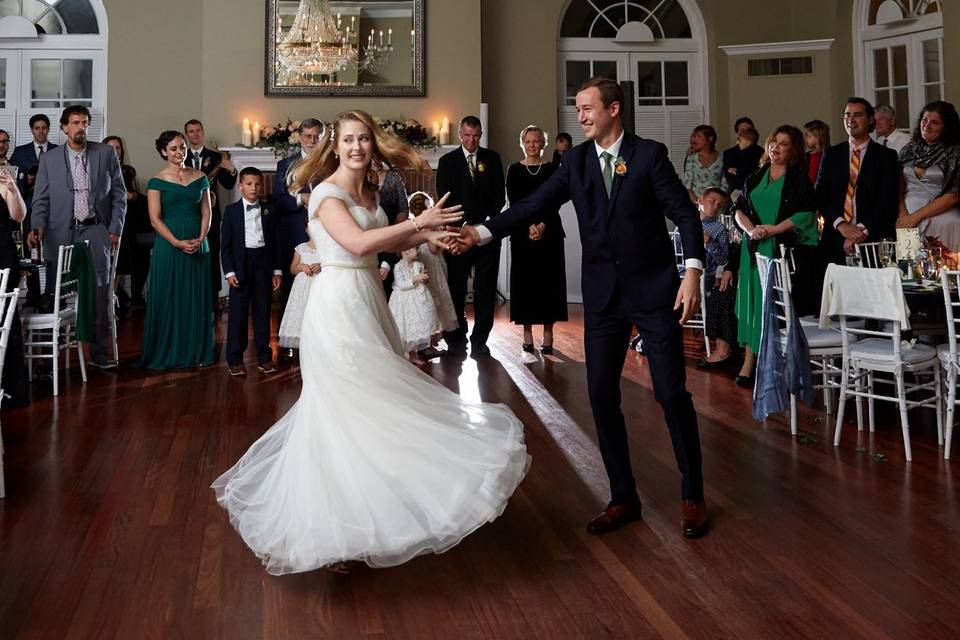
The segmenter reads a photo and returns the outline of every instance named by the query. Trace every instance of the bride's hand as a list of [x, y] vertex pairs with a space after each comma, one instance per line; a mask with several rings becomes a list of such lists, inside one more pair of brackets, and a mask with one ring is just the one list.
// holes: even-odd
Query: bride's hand
[[456, 245], [456, 240], [460, 235], [458, 230], [431, 230], [425, 232], [427, 243], [441, 251], [451, 251]]
[[441, 226], [454, 224], [462, 218], [461, 205], [456, 205], [444, 208], [443, 206], [451, 194], [448, 192], [441, 198], [436, 203], [432, 208], [428, 209], [415, 218], [418, 227], [425, 229], [434, 229]]

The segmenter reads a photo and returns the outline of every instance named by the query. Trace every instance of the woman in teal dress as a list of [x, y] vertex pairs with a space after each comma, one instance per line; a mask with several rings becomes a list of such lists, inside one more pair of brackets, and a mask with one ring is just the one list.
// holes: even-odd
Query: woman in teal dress
[[147, 183], [147, 197], [150, 222], [156, 232], [148, 288], [148, 299], [140, 365], [155, 370], [198, 367], [212, 364], [214, 360], [214, 311], [212, 307], [211, 276], [211, 256], [206, 238], [211, 218], [208, 181], [203, 172], [181, 166], [187, 152], [183, 135], [175, 131], [164, 131], [156, 141], [157, 150], [168, 164]]
[[742, 244], [736, 303], [736, 313], [738, 320], [738, 341], [745, 346], [745, 359], [737, 380], [738, 386], [753, 387], [755, 355], [759, 352], [762, 317], [762, 302], [760, 277], [755, 256], [780, 257], [779, 245], [793, 246], [797, 272], [794, 278], [794, 297], [798, 313], [802, 315], [815, 312], [819, 302], [818, 292], [804, 290], [804, 284], [812, 279], [803, 275], [816, 272], [818, 261], [816, 250], [818, 239], [815, 192], [803, 167], [803, 136], [799, 129], [788, 124], [777, 128], [767, 139], [760, 169], [748, 177], [736, 204], [736, 221], [747, 237]]

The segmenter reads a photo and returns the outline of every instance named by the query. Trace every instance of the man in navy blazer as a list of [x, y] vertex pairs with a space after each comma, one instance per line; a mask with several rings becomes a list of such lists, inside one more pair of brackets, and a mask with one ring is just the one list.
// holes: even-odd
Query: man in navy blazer
[[222, 221], [220, 257], [230, 289], [228, 304], [227, 362], [231, 376], [246, 375], [243, 357], [248, 343], [248, 317], [252, 309], [255, 343], [259, 370], [264, 373], [275, 373], [270, 344], [270, 313], [273, 291], [280, 287], [282, 270], [276, 249], [276, 215], [271, 213], [266, 202], [261, 200], [263, 175], [257, 168], [246, 167], [239, 174], [241, 199], [225, 208]]
[[299, 127], [300, 143], [300, 151], [282, 160], [277, 164], [272, 200], [274, 211], [278, 217], [277, 226], [278, 254], [280, 262], [284, 267], [281, 288], [281, 309], [284, 308], [294, 281], [294, 276], [289, 269], [295, 249], [298, 245], [309, 240], [306, 230], [308, 214], [306, 206], [310, 195], [310, 189], [305, 189], [295, 196], [289, 193], [289, 188], [293, 181], [295, 168], [311, 153], [318, 143], [324, 127], [322, 121], [312, 118], [302, 120]]
[[34, 115], [30, 118], [29, 123], [33, 137], [31, 142], [17, 146], [10, 158], [9, 163], [19, 167], [21, 177], [31, 168], [39, 164], [39, 160], [42, 154], [59, 146], [49, 142], [48, 137], [50, 126], [49, 118], [43, 113]]
[[[665, 145], [624, 133], [620, 118], [624, 97], [621, 87], [611, 79], [595, 78], [584, 83], [576, 97], [579, 123], [589, 141], [565, 153], [560, 169], [532, 195], [479, 226], [464, 226], [457, 252], [509, 235], [545, 210], [555, 210], [571, 198], [576, 209], [583, 248], [582, 282], [588, 390], [604, 464], [610, 481], [612, 498], [607, 508], [587, 525], [588, 533], [602, 535], [641, 517], [641, 506], [632, 472], [625, 421], [620, 407], [620, 378], [632, 325], [637, 325], [648, 358], [655, 396], [662, 407], [682, 478], [681, 531], [687, 538], [703, 535], [707, 528], [697, 418], [691, 397], [685, 387], [685, 365], [681, 325], [694, 314], [699, 304], [699, 283], [704, 261], [703, 232], [698, 213], [670, 162]], [[670, 218], [678, 227], [688, 264], [681, 284], [664, 217]]]

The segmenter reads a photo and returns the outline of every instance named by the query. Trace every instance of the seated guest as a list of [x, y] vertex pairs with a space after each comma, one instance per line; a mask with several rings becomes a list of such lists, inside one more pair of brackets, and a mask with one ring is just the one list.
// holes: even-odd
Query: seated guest
[[861, 98], [849, 98], [844, 111], [844, 126], [848, 136], [848, 140], [828, 148], [824, 154], [816, 186], [819, 210], [824, 219], [821, 253], [823, 262], [845, 264], [845, 255], [852, 252], [854, 244], [895, 238], [895, 224], [897, 212], [897, 197], [896, 186], [899, 182], [899, 170], [894, 152], [873, 141], [869, 135], [874, 123], [874, 111], [870, 103]]
[[208, 366], [214, 362], [214, 316], [209, 245], [207, 241], [211, 217], [210, 184], [203, 171], [185, 166], [186, 144], [183, 134], [168, 129], [156, 139], [157, 151], [167, 164], [147, 182], [148, 210], [152, 227], [156, 233], [149, 279], [149, 295], [145, 318], [141, 355], [138, 365], [157, 370]]
[[704, 368], [718, 367], [729, 360], [737, 338], [737, 323], [734, 309], [736, 292], [729, 280], [724, 284], [721, 280], [725, 267], [729, 260], [730, 247], [726, 227], [719, 218], [728, 196], [721, 189], [710, 187], [698, 199], [701, 222], [704, 229], [704, 240], [706, 252], [706, 260], [703, 276], [706, 293], [707, 319], [707, 337], [716, 339], [716, 346], [709, 357], [698, 362], [697, 366]]
[[822, 121], [815, 119], [806, 123], [803, 127], [805, 147], [805, 159], [804, 163], [807, 168], [809, 180], [814, 184], [817, 178], [824, 151], [830, 147], [830, 130], [828, 125]]
[[684, 162], [682, 181], [688, 192], [692, 201], [696, 203], [704, 191], [709, 188], [721, 188], [723, 184], [723, 165], [721, 155], [716, 149], [717, 133], [711, 125], [699, 125], [693, 131], [690, 137], [690, 145], [688, 154]]
[[561, 132], [555, 137], [555, 145], [552, 160], [553, 164], [558, 167], [561, 163], [563, 154], [573, 146], [572, 138], [569, 133]]
[[248, 343], [248, 320], [252, 309], [254, 337], [259, 371], [268, 374], [276, 372], [270, 345], [270, 316], [272, 292], [280, 288], [282, 271], [276, 249], [275, 218], [261, 199], [263, 176], [259, 169], [248, 167], [242, 170], [239, 176], [241, 199], [225, 208], [222, 225], [221, 260], [229, 286], [227, 343], [226, 358], [231, 377], [247, 375], [243, 359]]
[[[309, 200], [310, 188], [306, 188], [296, 195], [289, 194], [289, 188], [294, 183], [296, 169], [310, 154], [317, 145], [324, 127], [323, 123], [314, 118], [308, 118], [301, 121], [299, 129], [300, 137], [300, 151], [278, 162], [272, 199], [273, 209], [277, 219], [278, 258], [281, 264], [289, 265], [293, 259], [294, 249], [309, 240], [306, 230], [308, 212], [306, 206]], [[294, 275], [286, 269], [282, 278], [281, 293], [281, 311], [285, 309], [294, 281]]]
[[16, 147], [9, 161], [20, 168], [21, 175], [30, 168], [39, 164], [39, 159], [42, 154], [59, 146], [48, 142], [50, 123], [49, 118], [43, 113], [34, 115], [30, 118], [29, 123], [33, 140], [30, 142]]
[[956, 270], [960, 251], [960, 210], [958, 192], [960, 185], [960, 119], [954, 106], [950, 102], [936, 101], [926, 105], [921, 112], [910, 143], [901, 151], [899, 159], [902, 166], [902, 197], [896, 226], [903, 228], [917, 227], [929, 245], [939, 247], [945, 262]]
[[745, 179], [759, 168], [761, 156], [763, 155], [763, 149], [758, 145], [759, 135], [756, 130], [751, 119], [747, 117], [740, 117], [735, 124], [735, 132], [737, 136], [737, 144], [725, 150], [722, 156], [722, 167], [723, 177], [726, 186], [725, 190], [730, 194], [731, 199], [735, 200], [743, 186]]
[[738, 320], [738, 341], [745, 346], [744, 362], [736, 381], [739, 387], [752, 388], [754, 380], [755, 355], [759, 352], [762, 322], [762, 301], [760, 276], [755, 254], [779, 258], [781, 245], [793, 246], [796, 265], [794, 281], [794, 302], [800, 315], [812, 314], [819, 302], [819, 296], [802, 290], [808, 265], [815, 260], [817, 239], [816, 197], [803, 165], [803, 139], [800, 130], [790, 125], [781, 125], [767, 137], [762, 167], [747, 178], [735, 206], [736, 223], [748, 237], [742, 243], [739, 277], [736, 296], [736, 313]]
[[874, 139], [884, 147], [891, 148], [898, 153], [911, 141], [911, 135], [897, 128], [896, 111], [890, 105], [878, 105], [875, 110], [875, 126]]
[[[564, 234], [559, 210], [545, 210], [526, 227], [510, 235], [511, 256], [510, 287], [511, 298], [510, 321], [523, 326], [522, 352], [535, 354], [532, 327], [535, 323], [543, 326], [543, 335], [540, 352], [546, 355], [553, 354], [553, 323], [568, 320], [566, 292], [566, 273], [564, 251]], [[546, 141], [545, 133], [536, 125], [529, 125], [520, 132], [520, 146], [524, 153], [524, 159], [509, 166], [506, 177], [507, 196], [511, 205], [530, 195], [548, 180], [558, 167], [541, 159]]]

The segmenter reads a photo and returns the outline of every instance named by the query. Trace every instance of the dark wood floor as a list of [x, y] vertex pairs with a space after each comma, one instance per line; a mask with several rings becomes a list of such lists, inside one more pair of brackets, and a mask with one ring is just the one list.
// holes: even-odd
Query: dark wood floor
[[[444, 555], [419, 558], [399, 567], [379, 571], [357, 566], [348, 577], [323, 571], [283, 577], [269, 577], [235, 534], [208, 486], [299, 396], [299, 373], [291, 367], [272, 377], [228, 378], [223, 364], [204, 370], [152, 374], [131, 368], [140, 337], [137, 317], [122, 328], [124, 363], [118, 373], [93, 372], [85, 385], [72, 373], [55, 400], [46, 384], [36, 384], [32, 406], [2, 414], [8, 497], [0, 502], [0, 637], [7, 638], [582, 638], [946, 638], [960, 635], [960, 503], [954, 477], [958, 462], [943, 462], [930, 416], [914, 414], [914, 462], [905, 464], [895, 414], [883, 413], [874, 438], [848, 427], [841, 448], [832, 447], [832, 426], [819, 412], [801, 411], [802, 438], [793, 439], [782, 417], [760, 425], [750, 418], [749, 394], [733, 385], [731, 373], [689, 371], [689, 386], [698, 407], [713, 531], [700, 541], [683, 540], [678, 531], [679, 480], [660, 410], [653, 400], [646, 360], [629, 353], [622, 385], [645, 521], [601, 538], [585, 535], [583, 526], [608, 498], [586, 396], [579, 307], [573, 307], [573, 320], [558, 328], [556, 356], [527, 366], [520, 361], [518, 330], [500, 317], [491, 341], [493, 359], [427, 365], [425, 370], [466, 396], [507, 403], [524, 420], [533, 467], [503, 516]], [[687, 341], [690, 362], [699, 355], [697, 341]]]

